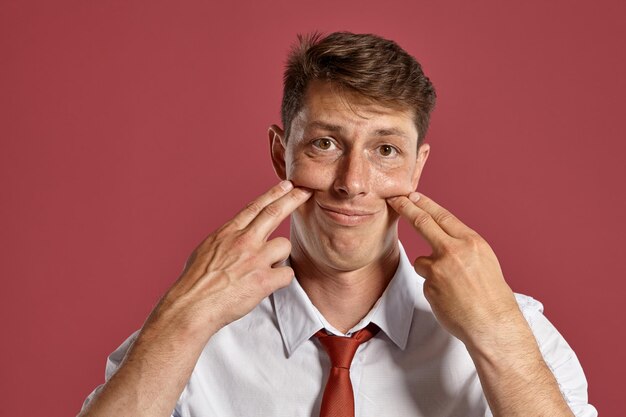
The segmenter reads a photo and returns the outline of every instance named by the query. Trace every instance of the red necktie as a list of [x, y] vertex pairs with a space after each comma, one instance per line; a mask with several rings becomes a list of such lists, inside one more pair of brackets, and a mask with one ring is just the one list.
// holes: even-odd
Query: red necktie
[[352, 385], [350, 379], [350, 367], [354, 356], [360, 344], [370, 340], [376, 333], [380, 329], [371, 322], [367, 327], [353, 334], [352, 337], [345, 337], [329, 335], [323, 330], [318, 331], [315, 335], [319, 340], [325, 349], [329, 356], [331, 361], [331, 368], [328, 381], [325, 388], [321, 405], [320, 417], [354, 417], [354, 398]]

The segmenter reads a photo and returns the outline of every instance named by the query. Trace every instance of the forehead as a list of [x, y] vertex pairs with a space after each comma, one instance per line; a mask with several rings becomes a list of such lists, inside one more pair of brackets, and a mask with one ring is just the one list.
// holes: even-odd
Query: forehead
[[339, 126], [344, 129], [375, 130], [388, 130], [400, 133], [409, 138], [417, 139], [417, 131], [414, 121], [414, 114], [413, 110], [374, 101], [357, 93], [341, 89], [329, 82], [315, 80], [310, 83], [307, 89], [302, 108], [293, 121], [292, 127], [298, 129], [305, 129], [319, 127], [325, 124]]

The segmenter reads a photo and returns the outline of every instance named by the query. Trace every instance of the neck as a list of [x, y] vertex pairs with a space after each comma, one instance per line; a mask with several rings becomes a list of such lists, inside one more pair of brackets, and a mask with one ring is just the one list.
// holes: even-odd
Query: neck
[[316, 262], [292, 236], [292, 250], [290, 258], [290, 263], [300, 284], [312, 302], [328, 322], [341, 332], [345, 333], [359, 322], [371, 309], [381, 296], [394, 275], [399, 262], [399, 249], [397, 241], [384, 253], [380, 257], [365, 265], [360, 266], [352, 270], [340, 270], [328, 265]]

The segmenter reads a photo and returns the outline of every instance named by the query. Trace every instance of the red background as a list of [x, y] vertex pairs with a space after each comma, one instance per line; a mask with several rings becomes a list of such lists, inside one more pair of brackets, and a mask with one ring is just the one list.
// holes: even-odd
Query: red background
[[[624, 296], [625, 130], [624, 126], [626, 10], [623, 2], [528, 1], [524, 2], [481, 1], [289, 2], [125, 1], [1, 1], [0, 6], [0, 77], [1, 295], [0, 392], [3, 398], [1, 416], [76, 415], [85, 396], [103, 379], [105, 357], [141, 324], [159, 297], [178, 275], [189, 253], [204, 236], [224, 222], [244, 204], [276, 182], [269, 160], [266, 135], [268, 124], [278, 122], [284, 57], [296, 34], [312, 30], [373, 32], [393, 39], [418, 58], [437, 88], [439, 99], [427, 141], [433, 146], [420, 189], [451, 210], [490, 241], [514, 290], [542, 300], [548, 315], [578, 353], [590, 383], [590, 400], [604, 416], [624, 415]], [[403, 239], [413, 257], [425, 248], [404, 226]]]

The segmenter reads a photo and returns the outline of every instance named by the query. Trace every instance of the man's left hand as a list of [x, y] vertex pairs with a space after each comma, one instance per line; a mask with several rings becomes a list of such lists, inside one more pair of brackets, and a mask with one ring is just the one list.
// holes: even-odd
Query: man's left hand
[[435, 315], [444, 328], [467, 345], [474, 348], [491, 347], [499, 344], [503, 337], [510, 340], [509, 335], [514, 335], [519, 326], [527, 326], [511, 289], [506, 283], [496, 255], [486, 241], [478, 234], [445, 209], [426, 196], [413, 192], [408, 197], [400, 196], [387, 199], [388, 204], [403, 217], [407, 219], [428, 243], [434, 252], [429, 256], [421, 256], [416, 259], [414, 265], [416, 272], [425, 278], [424, 294], [431, 306]]

